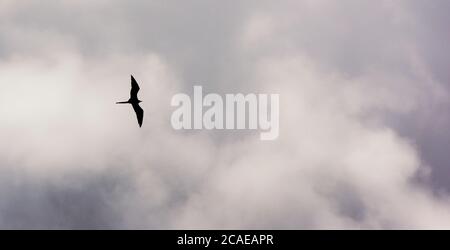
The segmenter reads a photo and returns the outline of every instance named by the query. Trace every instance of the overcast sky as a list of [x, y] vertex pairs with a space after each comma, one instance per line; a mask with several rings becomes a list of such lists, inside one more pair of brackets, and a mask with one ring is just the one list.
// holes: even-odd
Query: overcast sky
[[[0, 0], [0, 229], [94, 229], [315, 229], [348, 228], [355, 229], [450, 228], [450, 113], [449, 92], [450, 74], [449, 25], [450, 1], [395, 0], [211, 1], [107, 1], [103, 0], [27, 1]], [[244, 131], [176, 131], [170, 126], [171, 96], [181, 92], [192, 94], [193, 85], [202, 85], [204, 93], [280, 93], [280, 137], [274, 141], [259, 141], [259, 133]], [[140, 97], [145, 113], [143, 128], [139, 128], [130, 107], [113, 104], [128, 98], [131, 73], [141, 85]]]

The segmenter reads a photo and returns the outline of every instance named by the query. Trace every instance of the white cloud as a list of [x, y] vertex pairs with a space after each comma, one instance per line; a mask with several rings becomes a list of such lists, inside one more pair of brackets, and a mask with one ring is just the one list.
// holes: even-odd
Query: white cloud
[[[403, 136], [388, 123], [386, 117], [414, 114], [426, 100], [446, 101], [446, 89], [434, 76], [420, 52], [422, 45], [414, 38], [421, 29], [414, 4], [402, 2], [391, 3], [315, 1], [286, 1], [281, 4], [243, 3], [232, 8], [226, 3], [221, 11], [206, 2], [196, 1], [179, 6], [135, 1], [125, 4], [117, 2], [69, 2], [61, 4], [10, 4], [1, 6], [3, 23], [0, 30], [10, 35], [0, 39], [4, 46], [0, 53], [0, 136], [1, 179], [0, 228], [341, 228], [449, 228], [450, 206], [447, 195], [436, 196], [429, 186], [414, 181], [417, 176], [429, 170], [414, 139]], [[257, 134], [237, 132], [175, 131], [170, 126], [171, 98], [174, 93], [187, 91], [199, 83], [209, 92], [280, 93], [280, 137], [277, 141], [261, 142]], [[145, 113], [144, 128], [138, 129], [131, 108], [113, 104], [128, 97], [130, 73], [141, 83], [140, 97]], [[72, 15], [81, 15], [83, 19], [72, 19]]]

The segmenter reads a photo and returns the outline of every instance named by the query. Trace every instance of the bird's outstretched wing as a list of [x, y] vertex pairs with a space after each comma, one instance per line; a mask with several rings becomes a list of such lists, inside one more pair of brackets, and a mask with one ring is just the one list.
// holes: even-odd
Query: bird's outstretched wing
[[130, 96], [130, 100], [138, 100], [138, 99], [137, 95], [140, 89], [140, 88], [138, 84], [132, 75], [131, 76], [131, 87]]
[[139, 126], [141, 127], [143, 122], [144, 111], [143, 110], [139, 105], [138, 103], [133, 103], [132, 106], [136, 114]]

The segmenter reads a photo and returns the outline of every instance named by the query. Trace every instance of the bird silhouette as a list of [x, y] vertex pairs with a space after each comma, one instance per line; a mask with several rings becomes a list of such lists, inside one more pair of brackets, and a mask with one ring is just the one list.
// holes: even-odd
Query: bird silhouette
[[138, 103], [143, 102], [138, 99], [137, 95], [140, 89], [139, 85], [138, 84], [132, 75], [131, 76], [131, 86], [130, 97], [128, 101], [122, 102], [116, 102], [116, 104], [131, 104], [136, 114], [139, 126], [140, 127], [142, 126], [144, 113], [143, 109], [138, 105], [140, 104]]

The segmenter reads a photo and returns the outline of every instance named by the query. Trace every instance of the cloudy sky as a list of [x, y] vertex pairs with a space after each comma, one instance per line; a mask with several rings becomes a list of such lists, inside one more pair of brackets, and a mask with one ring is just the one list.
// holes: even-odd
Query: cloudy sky
[[[30, 1], [0, 0], [0, 229], [335, 229], [450, 228], [450, 99], [449, 0], [397, 0], [209, 1], [137, 1], [102, 0]], [[170, 126], [171, 96], [180, 92], [191, 94], [193, 85], [202, 85], [205, 93], [280, 93], [280, 137], [274, 141], [260, 141], [258, 133], [246, 131], [176, 131]], [[131, 73], [141, 84], [140, 100], [145, 112], [144, 126], [139, 129], [130, 107], [113, 104], [128, 98]]]

